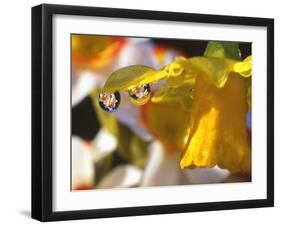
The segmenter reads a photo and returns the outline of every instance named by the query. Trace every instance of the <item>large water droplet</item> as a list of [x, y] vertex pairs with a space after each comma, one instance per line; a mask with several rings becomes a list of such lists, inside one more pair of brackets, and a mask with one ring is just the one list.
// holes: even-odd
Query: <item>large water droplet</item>
[[121, 101], [120, 93], [117, 91], [113, 93], [101, 93], [100, 92], [98, 101], [101, 108], [106, 112], [115, 112], [119, 106]]
[[148, 102], [150, 98], [151, 94], [150, 85], [148, 84], [144, 84], [139, 86], [133, 87], [134, 88], [128, 90], [128, 92], [131, 98], [131, 100], [134, 104], [141, 105], [142, 105]]

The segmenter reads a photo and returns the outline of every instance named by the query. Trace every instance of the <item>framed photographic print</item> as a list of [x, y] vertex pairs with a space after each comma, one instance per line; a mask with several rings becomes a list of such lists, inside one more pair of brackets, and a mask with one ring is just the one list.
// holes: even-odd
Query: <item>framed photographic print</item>
[[201, 211], [274, 206], [274, 158], [274, 23], [273, 19], [166, 12], [42, 4], [32, 8], [32, 217], [41, 221], [63, 220]]

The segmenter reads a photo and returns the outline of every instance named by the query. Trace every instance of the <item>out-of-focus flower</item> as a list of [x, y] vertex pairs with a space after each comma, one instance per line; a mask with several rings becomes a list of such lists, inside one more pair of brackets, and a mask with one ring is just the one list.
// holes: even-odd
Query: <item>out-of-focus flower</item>
[[[178, 166], [178, 162], [181, 156], [172, 152], [167, 152], [163, 144], [158, 141], [153, 141], [149, 147], [149, 154], [148, 161], [146, 165], [144, 170], [144, 174], [141, 182], [141, 186], [161, 186], [176, 185], [181, 184], [181, 180], [183, 175], [181, 171]], [[187, 182], [189, 181], [184, 181]]]
[[139, 185], [142, 175], [142, 170], [134, 165], [124, 164], [118, 166], [111, 170], [104, 176], [98, 181], [96, 181], [98, 176], [97, 174], [99, 170], [100, 160], [103, 168], [106, 163], [102, 160], [109, 156], [116, 147], [116, 139], [114, 138], [103, 129], [94, 140], [89, 142], [85, 142], [77, 137], [72, 137], [72, 190], [83, 190], [105, 188], [122, 188], [131, 187]]
[[164, 145], [167, 152], [174, 152], [179, 150], [183, 150], [186, 142], [186, 125], [188, 125], [190, 117], [190, 112], [180, 108], [175, 104], [160, 102], [162, 103], [156, 103], [150, 102], [142, 106], [141, 113], [141, 121], [142, 123], [154, 137], [161, 141]]
[[116, 149], [117, 143], [116, 139], [108, 132], [102, 128], [93, 141], [84, 141], [78, 137], [72, 136], [72, 190], [81, 190], [90, 189], [94, 188], [94, 185], [96, 181], [97, 173], [95, 166], [96, 163], [102, 160], [108, 156]]
[[[226, 182], [229, 177], [229, 171], [220, 169], [219, 167], [207, 168], [199, 168], [187, 169], [179, 170], [180, 153], [175, 151], [173, 152], [168, 152], [163, 144], [158, 141], [153, 141], [149, 148], [149, 153], [148, 162], [144, 170], [144, 171], [140, 186], [167, 186], [178, 185], [201, 184], [205, 184]], [[229, 181], [233, 181], [232, 177]]]
[[101, 86], [106, 78], [105, 74], [111, 73], [111, 71], [115, 69], [116, 60], [120, 54], [127, 42], [127, 38], [106, 36], [84, 35], [72, 35], [72, 106], [76, 105], [95, 87]]
[[75, 190], [79, 190], [92, 189], [93, 187], [94, 178], [95, 172], [93, 166], [92, 158], [92, 154], [90, 151], [86, 150], [86, 143], [77, 137], [72, 137], [72, 189]]
[[140, 182], [142, 175], [142, 170], [135, 166], [128, 164], [124, 165], [122, 165], [118, 166], [106, 175], [100, 182], [97, 186], [97, 188], [125, 188], [137, 186], [141, 183]]
[[121, 37], [105, 36], [99, 35], [101, 36], [87, 35], [72, 35], [72, 62], [81, 69], [85, 68], [90, 69], [96, 71], [102, 71], [106, 68], [111, 64], [114, 57], [119, 54], [120, 50], [123, 48], [126, 43], [126, 38]]

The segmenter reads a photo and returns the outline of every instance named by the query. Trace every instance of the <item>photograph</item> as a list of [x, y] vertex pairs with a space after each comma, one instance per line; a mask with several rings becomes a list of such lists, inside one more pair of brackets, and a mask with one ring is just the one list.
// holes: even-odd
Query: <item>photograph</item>
[[159, 186], [172, 186], [246, 182], [252, 182], [252, 145], [251, 141], [252, 131], [252, 43], [248, 42], [162, 38], [118, 36], [72, 33], [70, 37], [71, 65], [71, 112], [71, 172], [70, 191], [105, 189], [117, 189]]

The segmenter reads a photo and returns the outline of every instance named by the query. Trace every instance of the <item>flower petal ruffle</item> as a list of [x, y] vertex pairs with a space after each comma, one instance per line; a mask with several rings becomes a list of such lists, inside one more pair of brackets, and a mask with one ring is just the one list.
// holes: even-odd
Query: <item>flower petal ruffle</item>
[[239, 61], [227, 58], [205, 57], [195, 57], [189, 58], [181, 57], [177, 57], [173, 62], [162, 69], [158, 70], [155, 70], [149, 67], [140, 65], [134, 65], [122, 68], [112, 73], [105, 83], [103, 90], [105, 92], [113, 92], [119, 90], [126, 90], [139, 85], [156, 82], [162, 79], [171, 79], [170, 83], [174, 86], [180, 86], [180, 85], [190, 81], [190, 79], [195, 78], [199, 74], [206, 76], [219, 88], [223, 87], [228, 79], [228, 75], [232, 72], [236, 72], [245, 77], [250, 76], [252, 71], [251, 57], [246, 58], [245, 61]]
[[216, 87], [204, 76], [198, 76], [195, 86], [194, 100], [191, 112], [190, 125], [188, 132], [188, 138], [184, 153], [180, 162], [181, 168], [192, 167], [206, 167], [210, 168], [216, 165], [222, 168], [227, 169], [234, 173], [242, 172], [245, 173], [250, 173], [251, 169], [251, 158], [250, 145], [247, 140], [246, 116], [247, 108], [247, 91], [243, 78], [236, 73], [231, 73], [225, 86], [221, 89]]

